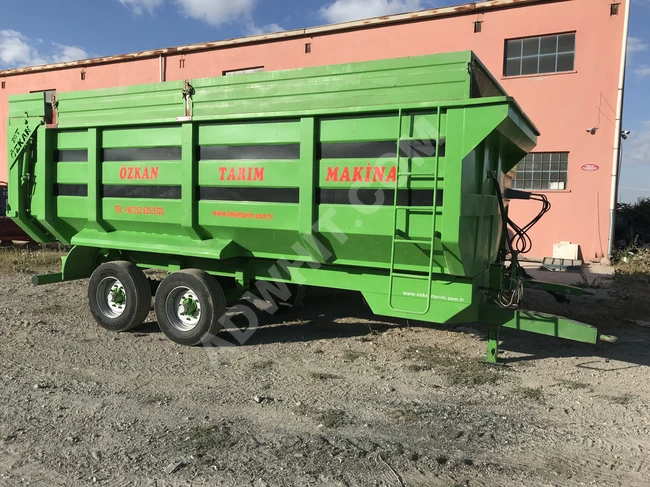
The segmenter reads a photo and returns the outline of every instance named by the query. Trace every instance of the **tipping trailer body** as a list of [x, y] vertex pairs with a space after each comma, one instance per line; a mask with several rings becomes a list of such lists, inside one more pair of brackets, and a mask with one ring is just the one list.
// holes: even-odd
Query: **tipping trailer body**
[[501, 325], [593, 342], [599, 337], [593, 328], [558, 318], [497, 307], [495, 296], [512, 278], [512, 268], [505, 265], [504, 213], [508, 207], [500, 192], [509, 185], [511, 170], [536, 145], [537, 129], [470, 51], [350, 64], [57, 94], [55, 126], [46, 125], [43, 93], [10, 97], [9, 126], [9, 215], [38, 242], [58, 241], [73, 246], [60, 274], [35, 278], [40, 283], [89, 277], [101, 263], [113, 260], [129, 261], [143, 268], [201, 269], [219, 278], [223, 287], [234, 281], [233, 296], [262, 280], [361, 291], [374, 313], [441, 323], [491, 321], [493, 355], [496, 360], [495, 334]]

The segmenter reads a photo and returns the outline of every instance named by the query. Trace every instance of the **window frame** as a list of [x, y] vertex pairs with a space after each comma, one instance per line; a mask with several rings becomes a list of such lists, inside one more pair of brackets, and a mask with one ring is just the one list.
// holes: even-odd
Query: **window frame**
[[[546, 192], [569, 191], [568, 181], [570, 157], [570, 151], [546, 151], [544, 152], [532, 152], [527, 155], [513, 168], [515, 172], [513, 177], [512, 184], [513, 189], [524, 191], [541, 191]], [[560, 188], [550, 188], [554, 184], [563, 184], [564, 186]], [[544, 165], [548, 165], [546, 169]]]
[[[502, 74], [504, 78], [512, 78], [522, 76], [536, 76], [551, 75], [575, 72], [577, 53], [577, 31], [568, 31], [549, 34], [512, 38], [504, 40], [503, 62], [503, 70]], [[569, 35], [573, 35], [573, 50], [560, 50], [560, 37]], [[572, 54], [572, 65], [571, 69], [567, 69], [559, 70], [560, 56]], [[555, 48], [554, 52], [542, 52], [542, 40], [555, 37]], [[537, 40], [537, 53], [524, 55], [524, 43], [531, 40]], [[555, 59], [555, 65], [553, 70], [541, 71], [541, 60], [552, 57]], [[524, 60], [531, 60], [536, 58], [537, 66], [535, 72], [524, 72]], [[508, 49], [515, 41], [520, 41], [519, 55], [509, 56]], [[519, 72], [516, 74], [509, 74], [509, 61], [519, 62]]]

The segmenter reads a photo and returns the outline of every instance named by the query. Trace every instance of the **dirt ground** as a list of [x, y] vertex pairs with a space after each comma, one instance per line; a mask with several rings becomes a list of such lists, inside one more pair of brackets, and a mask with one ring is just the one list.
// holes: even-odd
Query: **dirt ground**
[[[168, 341], [158, 330], [153, 314], [141, 328], [125, 334], [110, 334], [94, 324], [86, 305], [86, 281], [32, 288], [29, 274], [49, 266], [47, 259], [24, 267], [4, 264], [0, 276], [0, 486], [277, 486], [648, 486], [650, 470], [650, 329], [639, 325], [637, 320], [650, 320], [647, 279], [635, 292], [609, 278], [588, 282], [594, 295], [572, 299], [572, 304], [559, 304], [545, 293], [527, 292], [527, 307], [581, 319], [620, 337], [617, 344], [586, 345], [506, 330], [502, 333], [503, 367], [478, 363], [485, 351], [485, 328], [479, 324], [443, 327], [373, 317], [358, 294], [311, 289], [302, 310], [280, 317], [259, 313], [263, 324], [243, 347], [185, 348]], [[539, 274], [550, 281], [559, 275], [548, 272]]]

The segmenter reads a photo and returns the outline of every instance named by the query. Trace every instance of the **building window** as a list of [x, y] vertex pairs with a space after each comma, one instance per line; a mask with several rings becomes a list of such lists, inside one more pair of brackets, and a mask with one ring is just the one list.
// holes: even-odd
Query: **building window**
[[574, 70], [575, 54], [575, 33], [562, 34], [507, 40], [505, 48], [504, 76], [514, 76], [572, 71]]
[[482, 30], [482, 21], [475, 21], [474, 24], [474, 33], [480, 33]]
[[1, 88], [4, 89], [6, 88], [6, 83], [7, 82], [3, 81], [1, 83]]
[[247, 68], [235, 70], [224, 71], [223, 74], [225, 76], [240, 74], [245, 74], [257, 72], [261, 72], [265, 71], [263, 66], [259, 67]]
[[619, 7], [620, 3], [612, 3], [610, 6], [610, 16], [617, 16], [619, 12]]
[[516, 174], [513, 185], [514, 189], [529, 190], [567, 190], [568, 152], [545, 152], [543, 153], [533, 153], [529, 154], [517, 165]]

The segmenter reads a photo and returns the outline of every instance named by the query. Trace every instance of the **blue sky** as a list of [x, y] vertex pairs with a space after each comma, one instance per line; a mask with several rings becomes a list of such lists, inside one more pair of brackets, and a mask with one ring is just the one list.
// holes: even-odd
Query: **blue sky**
[[[12, 67], [111, 55], [297, 28], [441, 6], [461, 4], [468, 1], [440, 0], [224, 0], [61, 0], [56, 1], [34, 0], [28, 2], [13, 2], [12, 9], [4, 8], [0, 22], [0, 69]], [[624, 129], [632, 131], [630, 137], [624, 142], [623, 163], [620, 184], [620, 200], [633, 201], [640, 197], [650, 197], [650, 29], [650, 0], [632, 0], [624, 121]]]

